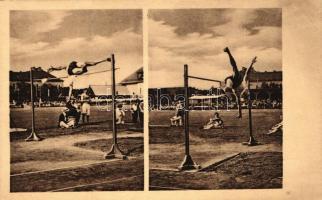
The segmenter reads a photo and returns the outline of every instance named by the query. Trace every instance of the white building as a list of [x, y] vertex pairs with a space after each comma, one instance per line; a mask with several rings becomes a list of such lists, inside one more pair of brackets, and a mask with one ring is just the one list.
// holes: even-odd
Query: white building
[[143, 71], [143, 67], [141, 67], [132, 74], [130, 75], [120, 82], [121, 87], [122, 86], [125, 86], [128, 90], [132, 96], [144, 97], [143, 96], [143, 79], [144, 75]]

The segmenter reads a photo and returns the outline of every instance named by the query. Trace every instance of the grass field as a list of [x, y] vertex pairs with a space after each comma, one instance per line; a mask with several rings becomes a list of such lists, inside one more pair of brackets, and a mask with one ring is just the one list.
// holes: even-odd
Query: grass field
[[[61, 129], [56, 127], [56, 120], [61, 108], [36, 108], [36, 132], [45, 140], [37, 142], [25, 142], [24, 139], [28, 136], [29, 132], [18, 132], [10, 134], [11, 144], [11, 163], [10, 192], [34, 192], [57, 191], [103, 191], [126, 190], [143, 190], [144, 185], [143, 148], [143, 131], [135, 125], [126, 125], [118, 126], [118, 143], [121, 150], [128, 156], [128, 160], [122, 160], [116, 159], [108, 160], [104, 159], [104, 155], [108, 152], [112, 145], [111, 116], [111, 112], [101, 111], [95, 108], [92, 109], [91, 123], [87, 124], [82, 124], [78, 127], [73, 129]], [[18, 127], [30, 128], [30, 111], [21, 109], [13, 109], [10, 114]], [[130, 120], [129, 112], [126, 120]]]
[[[54, 137], [64, 135], [78, 134], [83, 133], [93, 132], [112, 131], [112, 112], [104, 110], [100, 107], [92, 106], [91, 109], [90, 123], [86, 123], [85, 126], [80, 122], [80, 127], [72, 129], [61, 129], [57, 128], [58, 122], [58, 117], [61, 112], [63, 108], [61, 107], [51, 107], [45, 108], [43, 107], [35, 109], [35, 127], [37, 134], [45, 138], [50, 137]], [[11, 109], [10, 111], [11, 127], [20, 128], [24, 128], [29, 129], [25, 132], [12, 132], [10, 136], [11, 141], [19, 139], [25, 139], [29, 135], [31, 127], [31, 109], [21, 109]], [[130, 125], [119, 125], [118, 128], [121, 131], [127, 130], [129, 129], [142, 132], [143, 131], [139, 124], [132, 124]], [[130, 111], [126, 111], [125, 122], [131, 122], [131, 115]]]
[[[58, 118], [64, 107], [35, 107], [35, 124], [37, 129], [57, 128]], [[26, 109], [16, 108], [10, 110], [11, 126], [22, 128], [31, 128], [31, 109]], [[101, 107], [95, 106], [91, 106], [91, 110], [90, 121], [93, 122], [102, 122], [111, 120], [112, 112], [105, 110]], [[130, 122], [131, 118], [130, 111], [126, 111], [126, 116], [125, 120]]]
[[[149, 129], [150, 155], [150, 190], [156, 190], [187, 189], [219, 189], [242, 188], [282, 188], [282, 134], [269, 135], [265, 134], [270, 128], [281, 120], [280, 117], [282, 110], [253, 110], [253, 136], [262, 144], [252, 147], [241, 145], [241, 142], [247, 141], [249, 132], [247, 111], [243, 111], [243, 119], [236, 119], [237, 110], [219, 112], [225, 124], [225, 129], [220, 129], [202, 130], [201, 128], [214, 113], [210, 111], [190, 111], [190, 153], [194, 161], [204, 169], [196, 173], [187, 172], [179, 172], [177, 169], [184, 157], [184, 131], [182, 127], [152, 127]], [[152, 111], [149, 116], [150, 120], [150, 124], [169, 125], [169, 119], [174, 113], [174, 111]], [[219, 165], [216, 164], [227, 158], [231, 158]]]

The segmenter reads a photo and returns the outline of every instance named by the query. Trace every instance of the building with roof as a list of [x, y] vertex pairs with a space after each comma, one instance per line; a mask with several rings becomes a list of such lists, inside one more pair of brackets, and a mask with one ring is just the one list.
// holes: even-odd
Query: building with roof
[[141, 97], [143, 96], [143, 86], [144, 76], [143, 67], [141, 67], [133, 73], [131, 74], [120, 82], [119, 84], [126, 87], [132, 96], [136, 96]]
[[[35, 97], [35, 100], [38, 101], [39, 99], [47, 101], [57, 100], [61, 92], [63, 84], [63, 80], [56, 77], [50, 74], [45, 71], [40, 67], [36, 67], [33, 72]], [[9, 73], [10, 89], [9, 87], [10, 97], [10, 102], [15, 102], [22, 103], [20, 102], [30, 101], [30, 71], [19, 71], [21, 72], [10, 71]], [[50, 78], [46, 83], [42, 83], [41, 80], [41, 79]]]
[[[127, 99], [127, 100], [135, 98], [142, 98], [143, 94], [143, 67], [131, 74], [116, 85], [116, 94], [118, 99]], [[81, 99], [85, 97], [83, 96], [87, 96], [93, 100], [91, 101], [99, 101], [109, 99], [111, 98], [112, 90], [112, 89], [111, 85], [90, 85], [86, 88], [74, 89], [73, 92], [73, 96], [77, 98], [83, 100]]]
[[[41, 81], [41, 79], [47, 78], [50, 80], [47, 80], [47, 84], [58, 86], [62, 86], [63, 80], [56, 77], [49, 73], [45, 71], [40, 67], [35, 67], [33, 71], [33, 77], [35, 86], [36, 85], [38, 85], [42, 84]], [[30, 70], [28, 71], [22, 71], [18, 72], [10, 71], [9, 77], [10, 81], [10, 84], [13, 85], [18, 82], [21, 82], [30, 83]]]
[[263, 72], [253, 71], [250, 75], [250, 87], [252, 94], [252, 98], [256, 100], [259, 99], [263, 99], [276, 100], [281, 101], [282, 99], [282, 71], [278, 71], [266, 72], [268, 71]]
[[278, 71], [266, 72], [268, 71], [263, 72], [253, 71], [252, 73], [251, 71], [250, 78], [251, 88], [256, 89], [254, 88], [266, 87], [262, 85], [282, 85], [282, 71]]

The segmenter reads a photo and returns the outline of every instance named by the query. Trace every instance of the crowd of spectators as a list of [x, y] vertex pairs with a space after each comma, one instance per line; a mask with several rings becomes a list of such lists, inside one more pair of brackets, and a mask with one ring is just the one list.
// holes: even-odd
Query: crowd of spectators
[[[195, 110], [206, 110], [223, 109], [237, 109], [237, 103], [234, 101], [229, 102], [225, 101], [218, 101], [220, 102], [215, 102], [211, 104], [207, 102], [191, 103], [189, 107], [190, 109]], [[282, 100], [273, 100], [268, 99], [264, 100], [252, 100], [252, 108], [255, 109], [281, 109], [282, 107]], [[159, 109], [157, 105], [149, 105], [150, 110], [174, 110], [176, 109], [175, 100], [174, 102], [169, 104], [170, 105], [161, 105], [160, 104]], [[241, 104], [242, 108], [248, 108], [248, 103], [249, 102], [245, 101]]]

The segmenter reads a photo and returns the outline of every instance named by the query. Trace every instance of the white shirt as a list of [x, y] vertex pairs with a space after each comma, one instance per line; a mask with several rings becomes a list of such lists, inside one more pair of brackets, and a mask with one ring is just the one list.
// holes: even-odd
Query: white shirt
[[116, 108], [115, 113], [116, 113], [116, 117], [117, 119], [121, 118], [125, 116], [125, 113], [122, 109]]
[[81, 108], [81, 113], [85, 114], [90, 115], [90, 105], [87, 103], [83, 103], [82, 107]]

